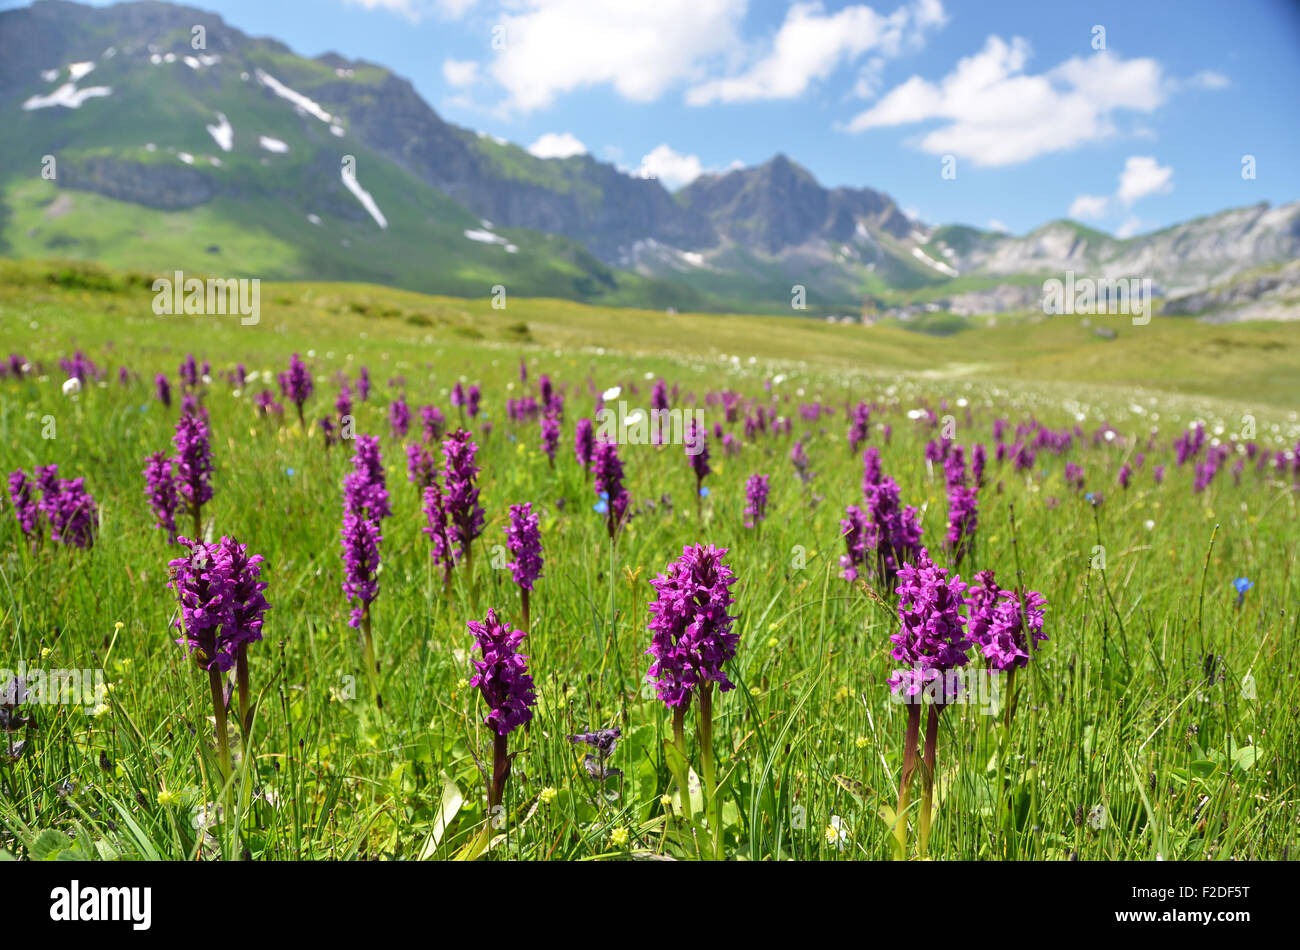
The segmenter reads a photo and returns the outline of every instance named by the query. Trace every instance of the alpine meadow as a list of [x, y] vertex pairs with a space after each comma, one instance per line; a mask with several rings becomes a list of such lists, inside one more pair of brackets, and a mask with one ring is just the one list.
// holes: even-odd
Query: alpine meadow
[[[1295, 139], [1251, 140], [1204, 174], [1178, 119], [1250, 84], [1245, 63], [1195, 65], [1125, 29], [1122, 6], [1044, 24], [1013, 3], [1037, 57], [998, 13], [921, 0], [860, 4], [631, 3], [288, 3], [298, 16], [213, 1], [224, 15], [166, 3], [81, 4], [44, 0], [0, 12], [0, 630], [0, 861], [1046, 862], [1285, 861], [1296, 857], [1300, 817], [1300, 183], [1265, 180]], [[843, 184], [842, 151], [873, 152], [868, 171], [902, 196]], [[433, 47], [434, 78], [401, 78], [405, 30]], [[666, 154], [617, 129], [622, 111], [697, 155]], [[307, 49], [392, 47], [395, 71], [349, 54], [298, 55], [279, 39]], [[1012, 223], [927, 225], [919, 211], [971, 221], [985, 202]], [[587, 31], [537, 62], [536, 43]], [[1052, 115], [1087, 110], [1071, 139]], [[1287, 14], [1251, 3], [1261, 30]], [[1240, 154], [1254, 149], [1261, 179], [1247, 179]], [[500, 136], [456, 125], [476, 114]]]

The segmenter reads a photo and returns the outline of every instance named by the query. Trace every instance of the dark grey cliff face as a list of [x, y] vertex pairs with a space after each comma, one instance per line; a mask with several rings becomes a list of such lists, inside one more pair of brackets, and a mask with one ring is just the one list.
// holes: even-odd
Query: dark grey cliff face
[[117, 200], [126, 201], [164, 210], [173, 211], [194, 207], [210, 200], [216, 191], [213, 180], [199, 170], [185, 166], [151, 164], [122, 160], [105, 155], [63, 162], [60, 184], [71, 189], [95, 192]]
[[706, 217], [721, 235], [737, 243], [773, 254], [816, 238], [842, 242], [851, 239], [857, 232], [861, 218], [901, 238], [913, 226], [886, 195], [867, 189], [824, 189], [808, 171], [781, 154], [763, 165], [699, 178], [681, 191], [677, 199], [685, 207]]

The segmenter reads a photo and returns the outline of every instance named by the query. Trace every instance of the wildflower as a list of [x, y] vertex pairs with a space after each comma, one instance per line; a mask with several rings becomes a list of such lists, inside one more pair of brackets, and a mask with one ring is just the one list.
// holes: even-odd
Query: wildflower
[[443, 414], [436, 406], [426, 405], [421, 408], [420, 413], [422, 425], [422, 438], [425, 443], [432, 444], [441, 439], [445, 428], [445, 420]]
[[682, 556], [651, 582], [658, 599], [650, 606], [652, 643], [647, 653], [655, 658], [647, 673], [660, 699], [672, 708], [689, 704], [691, 692], [709, 683], [717, 683], [723, 692], [735, 688], [721, 667], [735, 655], [740, 636], [731, 629], [735, 619], [726, 612], [734, 602], [729, 589], [736, 577], [722, 559], [727, 550], [707, 545], [685, 547]]
[[541, 418], [540, 430], [542, 451], [547, 455], [550, 466], [554, 469], [554, 460], [558, 445], [560, 433], [560, 424], [558, 418], [550, 412]]
[[797, 440], [794, 444], [789, 455], [791, 461], [796, 471], [797, 476], [802, 484], [807, 485], [815, 476], [809, 469], [810, 462], [801, 440]]
[[408, 481], [415, 486], [421, 494], [436, 481], [437, 477], [436, 463], [433, 457], [421, 444], [413, 443], [407, 446], [406, 451], [408, 463]]
[[897, 858], [906, 857], [908, 807], [910, 803], [910, 782], [915, 769], [921, 705], [916, 698], [923, 688], [934, 701], [930, 704], [925, 738], [923, 788], [920, 814], [919, 851], [924, 858], [928, 845], [939, 715], [945, 704], [956, 698], [945, 672], [966, 664], [969, 645], [965, 618], [960, 613], [966, 586], [958, 577], [949, 578], [947, 570], [935, 566], [923, 549], [915, 565], [906, 563], [898, 572], [898, 611], [901, 624], [899, 632], [891, 637], [893, 659], [910, 665], [908, 669], [896, 669], [888, 681], [892, 691], [907, 698], [908, 712], [895, 832]]
[[381, 519], [391, 515], [391, 511], [384, 467], [377, 436], [361, 435], [356, 438], [351, 471], [344, 479], [344, 509], [366, 514], [377, 522]]
[[[949, 578], [947, 569], [936, 567], [923, 549], [916, 565], [906, 564], [898, 571], [898, 584], [900, 631], [889, 638], [895, 645], [891, 652], [892, 658], [913, 668], [896, 670], [888, 681], [892, 691], [910, 696], [917, 696], [928, 683], [940, 678], [943, 671], [967, 664], [970, 642], [967, 638], [966, 618], [959, 613], [967, 586], [957, 577]], [[945, 693], [942, 702], [948, 702], [956, 697]]]
[[624, 474], [622, 464], [618, 457], [616, 444], [603, 440], [596, 443], [592, 456], [591, 469], [594, 474], [595, 490], [606, 504], [608, 537], [613, 538], [630, 502], [630, 497], [623, 486]]
[[825, 831], [826, 840], [828, 844], [842, 849], [849, 839], [848, 827], [840, 816], [833, 815]]
[[574, 444], [575, 456], [582, 467], [589, 471], [591, 466], [595, 448], [593, 424], [589, 418], [580, 418], [575, 425]]
[[525, 591], [531, 591], [536, 580], [541, 574], [543, 564], [541, 546], [538, 515], [532, 511], [531, 502], [520, 505], [511, 505], [509, 512], [509, 523], [505, 530], [507, 537], [507, 547], [514, 559], [508, 565], [515, 582]]
[[1247, 577], [1240, 577], [1233, 580], [1233, 586], [1237, 593], [1237, 607], [1239, 608], [1244, 604], [1245, 594], [1255, 585]]
[[351, 415], [353, 410], [352, 395], [352, 391], [346, 381], [341, 384], [339, 393], [335, 401], [334, 407], [338, 417], [342, 420]]
[[526, 635], [523, 631], [510, 629], [509, 625], [499, 620], [494, 609], [490, 609], [482, 622], [468, 621], [467, 627], [476, 640], [483, 659], [474, 661], [476, 673], [468, 685], [479, 689], [490, 710], [483, 720], [497, 735], [502, 737], [531, 720], [536, 699], [532, 678], [527, 669], [527, 657], [517, 651]]
[[624, 827], [620, 827], [615, 829], [611, 832], [610, 839], [611, 844], [617, 848], [622, 848], [626, 846], [629, 839], [629, 835], [628, 830]]
[[868, 438], [870, 422], [870, 409], [865, 403], [859, 402], [854, 410], [850, 427], [847, 438], [850, 446], [850, 451], [856, 452], [859, 446]]
[[480, 470], [474, 463], [477, 447], [466, 431], [458, 430], [443, 441], [444, 474], [443, 479], [444, 501], [449, 527], [449, 537], [457, 546], [458, 558], [472, 558], [471, 542], [481, 534], [484, 522], [484, 511], [478, 503], [480, 489], [476, 486], [476, 477]]
[[296, 352], [291, 357], [289, 369], [279, 375], [278, 379], [282, 395], [287, 400], [295, 404], [299, 417], [300, 423], [305, 425], [303, 407], [307, 399], [311, 396], [313, 389], [313, 383], [311, 375]]
[[171, 404], [171, 387], [168, 379], [165, 374], [159, 373], [155, 378], [155, 391], [156, 397], [165, 407], [170, 408]]
[[444, 585], [450, 585], [452, 568], [455, 563], [455, 554], [447, 529], [447, 516], [441, 490], [435, 474], [433, 480], [424, 490], [422, 502], [422, 510], [426, 517], [426, 525], [422, 530], [430, 538], [433, 563], [444, 567]]
[[622, 732], [616, 727], [568, 736], [570, 742], [577, 744], [585, 744], [593, 750], [584, 757], [584, 768], [592, 779], [602, 783], [622, 775], [621, 770], [608, 767], [606, 761], [613, 754]]
[[198, 539], [202, 534], [201, 509], [214, 496], [211, 484], [212, 464], [209, 427], [202, 413], [183, 410], [175, 427], [173, 439], [176, 454], [172, 469], [178, 492], [193, 520], [194, 536]]
[[155, 517], [156, 527], [164, 529], [167, 533], [169, 543], [175, 542], [177, 529], [175, 515], [180, 502], [176, 481], [173, 475], [174, 461], [161, 452], [156, 452], [148, 457], [143, 473], [146, 480], [146, 494]]
[[766, 510], [769, 494], [769, 475], [753, 474], [746, 480], [746, 497], [747, 503], [744, 513], [745, 519], [744, 523], [747, 528], [753, 528], [765, 520]]
[[348, 625], [355, 629], [361, 629], [363, 620], [368, 618], [370, 605], [377, 596], [379, 589], [377, 574], [380, 563], [379, 543], [383, 540], [379, 522], [368, 509], [345, 507], [342, 531], [342, 557], [345, 569], [343, 591], [349, 602], [355, 601]]
[[57, 477], [57, 465], [35, 467], [34, 474], [42, 493], [38, 506], [50, 527], [51, 539], [66, 545], [87, 549], [93, 545], [97, 514], [97, 508], [93, 497], [85, 490], [82, 478], [64, 479]]
[[40, 511], [37, 504], [32, 497], [32, 485], [22, 470], [15, 470], [8, 475], [9, 495], [13, 509], [23, 535], [29, 537], [35, 532], [38, 523]]
[[409, 407], [403, 398], [399, 397], [390, 404], [389, 413], [389, 423], [394, 439], [400, 440], [405, 438], [409, 430], [411, 415]]
[[557, 790], [551, 786], [546, 786], [539, 792], [539, 801], [544, 805], [550, 805], [557, 799]]

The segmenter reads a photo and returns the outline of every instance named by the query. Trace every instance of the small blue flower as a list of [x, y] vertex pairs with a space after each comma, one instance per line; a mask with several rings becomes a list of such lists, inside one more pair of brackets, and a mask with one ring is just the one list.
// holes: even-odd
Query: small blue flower
[[1254, 586], [1252, 582], [1247, 577], [1234, 578], [1233, 585], [1238, 594], [1243, 594]]
[[608, 505], [606, 501], [602, 500], [593, 505], [593, 510], [598, 513], [604, 514], [608, 512]]
[[295, 475], [295, 469], [290, 467], [285, 469], [286, 475], [291, 476]]
[[699, 495], [702, 497], [708, 497], [710, 493], [710, 489], [706, 486], [701, 486], [699, 490]]
[[1084, 497], [1087, 501], [1092, 502], [1094, 497], [1093, 492], [1087, 492]]

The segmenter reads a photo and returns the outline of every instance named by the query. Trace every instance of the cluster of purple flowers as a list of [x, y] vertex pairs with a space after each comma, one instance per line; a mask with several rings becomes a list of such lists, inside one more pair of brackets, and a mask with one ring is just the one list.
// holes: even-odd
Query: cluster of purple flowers
[[475, 481], [480, 469], [475, 464], [477, 446], [466, 431], [458, 429], [443, 442], [444, 475], [443, 480], [444, 504], [448, 522], [448, 537], [456, 544], [458, 557], [463, 558], [469, 555], [472, 541], [481, 534], [484, 522], [484, 512], [479, 503], [479, 489]]
[[846, 508], [846, 519], [841, 521], [841, 531], [846, 543], [846, 554], [840, 558], [845, 580], [856, 580], [860, 574], [860, 567], [865, 568], [868, 575], [891, 587], [902, 565], [915, 560], [922, 551], [920, 544], [922, 534], [915, 507], [901, 505], [899, 486], [890, 476], [882, 476], [877, 483], [867, 486], [865, 515], [856, 505]]
[[404, 398], [399, 397], [391, 403], [389, 409], [389, 424], [394, 439], [399, 441], [406, 438], [408, 433], [411, 419], [410, 409]]
[[262, 640], [263, 615], [270, 607], [263, 594], [268, 585], [260, 579], [262, 556], [248, 554], [247, 547], [224, 535], [219, 542], [210, 544], [182, 537], [177, 541], [189, 549], [186, 555], [170, 562], [169, 586], [177, 593], [181, 614], [174, 624], [182, 635], [176, 640], [203, 670], [227, 672], [234, 666], [240, 652], [248, 643]]
[[413, 443], [406, 447], [408, 479], [422, 495], [428, 487], [436, 483], [437, 479], [437, 470], [435, 458], [421, 444]]
[[944, 462], [948, 502], [948, 522], [946, 542], [953, 553], [955, 564], [959, 566], [973, 542], [978, 523], [977, 510], [978, 501], [977, 488], [968, 483], [963, 451], [960, 445], [952, 445]]
[[709, 464], [710, 457], [706, 432], [704, 428], [699, 425], [694, 418], [689, 421], [685, 437], [686, 454], [691, 464], [696, 480], [696, 496], [702, 496], [707, 493], [703, 486], [703, 480], [712, 470]]
[[868, 439], [870, 428], [870, 407], [865, 403], [859, 402], [853, 411], [847, 437], [851, 451], [856, 452], [863, 442]]
[[593, 424], [589, 418], [580, 418], [575, 425], [574, 440], [574, 449], [577, 460], [584, 469], [590, 469], [595, 451], [595, 440]]
[[607, 515], [607, 529], [609, 536], [613, 538], [630, 502], [630, 497], [623, 484], [624, 474], [622, 463], [618, 456], [616, 444], [603, 439], [595, 444], [592, 454], [591, 469], [594, 476], [594, 488], [600, 499], [594, 509]]
[[734, 601], [730, 589], [736, 577], [723, 560], [726, 550], [707, 545], [686, 546], [681, 556], [662, 574], [651, 580], [658, 597], [650, 606], [652, 643], [647, 653], [654, 658], [647, 675], [655, 685], [658, 697], [669, 707], [678, 707], [689, 703], [692, 691], [707, 683], [717, 683], [723, 692], [734, 687], [723, 670], [723, 665], [736, 655], [740, 635], [733, 631], [734, 617], [727, 613]]
[[314, 390], [312, 376], [296, 352], [291, 357], [289, 369], [281, 373], [278, 378], [280, 388], [283, 397], [294, 404], [297, 409], [300, 421], [303, 422], [303, 406]]
[[362, 435], [357, 438], [352, 461], [352, 470], [344, 478], [344, 509], [341, 536], [342, 557], [345, 573], [342, 589], [347, 599], [355, 602], [350, 615], [349, 626], [360, 628], [379, 589], [377, 574], [380, 563], [379, 545], [382, 541], [381, 519], [391, 514], [385, 474], [377, 436]]
[[990, 669], [1005, 671], [1026, 666], [1030, 660], [1029, 645], [1048, 640], [1043, 628], [1046, 600], [1039, 592], [1026, 590], [1022, 596], [1013, 591], [1000, 589], [996, 583], [993, 570], [986, 570], [975, 574], [976, 586], [971, 587], [967, 599], [970, 640], [983, 656]]
[[173, 442], [176, 453], [172, 470], [177, 483], [177, 490], [188, 511], [198, 522], [202, 506], [214, 497], [210, 479], [213, 471], [209, 428], [204, 414], [183, 409], [175, 428]]
[[765, 520], [769, 493], [769, 486], [770, 476], [763, 474], [752, 474], [746, 481], [746, 496], [747, 504], [744, 510], [745, 526], [752, 529]]
[[554, 468], [554, 462], [561, 432], [559, 419], [553, 414], [549, 412], [542, 417], [540, 426], [541, 446], [549, 461], [550, 465]]
[[519, 652], [519, 647], [526, 635], [523, 631], [511, 629], [509, 625], [499, 620], [494, 609], [489, 609], [484, 621], [467, 621], [467, 627], [476, 640], [483, 659], [473, 661], [476, 672], [468, 685], [478, 688], [489, 709], [483, 721], [499, 736], [505, 736], [515, 729], [531, 720], [536, 699], [533, 681], [527, 666], [527, 657]]
[[531, 591], [536, 580], [541, 576], [543, 564], [538, 515], [532, 511], [531, 502], [512, 506], [509, 510], [509, 522], [505, 529], [508, 549], [513, 559], [507, 566], [511, 570], [513, 579], [522, 590]]
[[[30, 480], [20, 469], [10, 472], [8, 479], [9, 496], [20, 528], [26, 537], [35, 537], [42, 520], [49, 526], [51, 540], [67, 546], [87, 548], [93, 547], [97, 522], [97, 508], [94, 498], [86, 491], [82, 478], [66, 479], [58, 478], [58, 465], [35, 466]], [[40, 493], [39, 501], [34, 496], [34, 490]]]
[[894, 671], [888, 682], [893, 691], [910, 697], [919, 695], [933, 681], [941, 681], [940, 694], [944, 703], [957, 698], [943, 675], [948, 670], [967, 664], [970, 641], [967, 636], [966, 619], [961, 613], [966, 585], [956, 576], [949, 578], [947, 570], [936, 566], [923, 551], [915, 564], [905, 564], [898, 572], [898, 611], [900, 630], [890, 638], [894, 645], [890, 657], [908, 666]]
[[156, 527], [164, 529], [167, 533], [169, 544], [176, 541], [177, 528], [175, 516], [180, 504], [180, 499], [174, 473], [175, 461], [162, 452], [156, 452], [148, 457], [143, 473], [146, 481], [146, 495], [155, 518]]
[[440, 409], [432, 405], [426, 405], [421, 408], [420, 412], [422, 427], [422, 438], [425, 443], [430, 445], [440, 440], [445, 430], [445, 418]]

